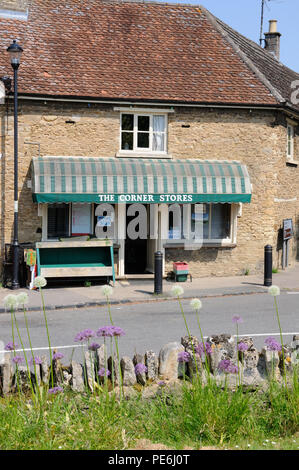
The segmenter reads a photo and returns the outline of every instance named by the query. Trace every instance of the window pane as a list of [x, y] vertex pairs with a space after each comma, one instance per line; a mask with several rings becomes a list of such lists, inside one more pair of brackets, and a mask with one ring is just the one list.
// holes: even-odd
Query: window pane
[[121, 149], [124, 150], [133, 150], [133, 132], [122, 132], [122, 136]]
[[149, 131], [150, 121], [150, 117], [148, 116], [138, 116], [138, 131]]
[[164, 133], [153, 133], [153, 151], [164, 151], [164, 142], [165, 138], [164, 137]]
[[65, 237], [69, 236], [69, 204], [53, 204], [48, 206], [48, 238], [56, 238]]
[[184, 238], [183, 229], [183, 206], [174, 204], [167, 207], [169, 207], [169, 217], [168, 238], [171, 239], [175, 239], [179, 240]]
[[212, 217], [211, 223], [212, 221], [211, 230], [211, 239], [222, 239], [229, 238], [230, 234], [230, 210], [231, 206], [228, 204], [212, 204], [212, 212], [211, 219]]
[[133, 131], [134, 127], [134, 115], [132, 114], [122, 114], [122, 130], [129, 130]]
[[137, 146], [140, 148], [149, 148], [149, 133], [138, 133], [138, 139]]
[[165, 130], [165, 116], [160, 116], [154, 115], [153, 118], [153, 131], [156, 132], [164, 132]]
[[191, 232], [194, 234], [195, 238], [200, 238], [207, 239], [209, 232], [209, 204], [191, 204]]

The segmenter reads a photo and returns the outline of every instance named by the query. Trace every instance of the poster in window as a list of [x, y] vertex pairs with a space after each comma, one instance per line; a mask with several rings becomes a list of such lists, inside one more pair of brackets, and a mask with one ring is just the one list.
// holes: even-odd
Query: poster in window
[[91, 204], [72, 204], [72, 235], [89, 235], [91, 232]]

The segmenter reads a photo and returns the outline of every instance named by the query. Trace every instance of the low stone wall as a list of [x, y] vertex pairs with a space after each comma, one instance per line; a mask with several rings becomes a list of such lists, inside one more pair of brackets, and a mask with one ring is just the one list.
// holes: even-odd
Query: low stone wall
[[[153, 351], [146, 351], [144, 355], [136, 353], [132, 359], [126, 356], [121, 358], [120, 363], [124, 388], [134, 390], [137, 384], [144, 387], [145, 396], [150, 396], [148, 384], [154, 390], [168, 383], [176, 382], [180, 379], [186, 377], [192, 378], [196, 372], [200, 374], [203, 382], [207, 382], [207, 365], [211, 375], [221, 387], [225, 382], [231, 389], [241, 384], [251, 387], [267, 386], [269, 377], [274, 377], [278, 382], [282, 380], [283, 368], [282, 353], [265, 348], [259, 352], [254, 346], [252, 338], [248, 337], [241, 340], [246, 346], [246, 350], [237, 353], [236, 337], [226, 334], [210, 336], [207, 342], [209, 352], [206, 363], [204, 354], [194, 353], [199, 345], [199, 340], [195, 336], [181, 338], [181, 342], [172, 342], [165, 345], [157, 356]], [[108, 358], [106, 348], [104, 344], [95, 351], [85, 351], [85, 360], [84, 364], [73, 361], [67, 366], [61, 364], [59, 360], [53, 361], [54, 385], [70, 389], [76, 392], [83, 392], [88, 387], [92, 392], [97, 381], [101, 383], [104, 379], [98, 376], [98, 371], [105, 368], [106, 360], [110, 371], [114, 371], [113, 377], [109, 376], [109, 381], [113, 381], [116, 388], [120, 385], [119, 367], [116, 355]], [[0, 367], [0, 386], [1, 394], [5, 395], [16, 390], [16, 370], [13, 364], [13, 352], [5, 352], [4, 360]], [[284, 346], [285, 367], [287, 372], [292, 372], [294, 367], [299, 364], [299, 335], [293, 337], [291, 344]], [[41, 358], [43, 363], [36, 365], [36, 376], [31, 369], [32, 384], [49, 384], [50, 376], [50, 366], [45, 356]], [[19, 386], [25, 391], [30, 389], [27, 367], [18, 365]], [[237, 366], [238, 373], [225, 372], [219, 368], [220, 363], [225, 360], [230, 361], [233, 367]], [[189, 362], [178, 362], [178, 354], [186, 351], [190, 356]]]

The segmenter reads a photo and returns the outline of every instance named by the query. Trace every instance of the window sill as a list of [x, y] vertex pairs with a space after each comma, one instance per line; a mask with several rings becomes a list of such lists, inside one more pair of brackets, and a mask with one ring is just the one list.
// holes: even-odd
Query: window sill
[[120, 158], [124, 158], [128, 157], [133, 158], [145, 158], [155, 159], [153, 158], [162, 159], [171, 159], [173, 158], [171, 154], [163, 153], [152, 153], [154, 152], [143, 153], [132, 151], [120, 151], [115, 154], [116, 157]]
[[202, 245], [198, 244], [194, 244], [194, 245], [186, 243], [186, 244], [181, 242], [175, 243], [171, 243], [167, 242], [163, 245], [165, 249], [166, 248], [185, 248], [185, 250], [197, 250], [203, 248], [219, 248], [223, 249], [228, 248], [234, 248], [238, 245], [236, 243], [226, 242], [228, 243], [219, 242], [218, 244], [217, 242], [213, 243], [203, 243]]
[[294, 160], [290, 159], [287, 158], [286, 162], [287, 166], [298, 166], [299, 162], [299, 161]]

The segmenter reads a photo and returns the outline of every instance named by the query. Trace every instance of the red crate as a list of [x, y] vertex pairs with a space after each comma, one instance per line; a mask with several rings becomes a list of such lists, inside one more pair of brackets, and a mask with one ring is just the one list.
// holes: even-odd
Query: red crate
[[188, 273], [189, 271], [189, 267], [188, 263], [184, 262], [173, 262], [173, 270], [175, 273], [179, 273], [183, 271], [184, 273]]

